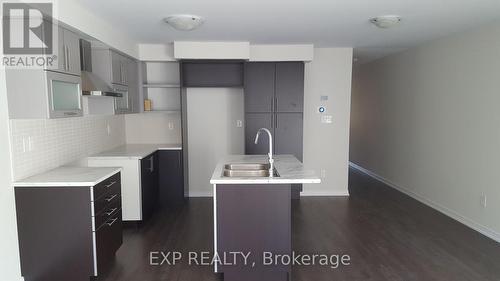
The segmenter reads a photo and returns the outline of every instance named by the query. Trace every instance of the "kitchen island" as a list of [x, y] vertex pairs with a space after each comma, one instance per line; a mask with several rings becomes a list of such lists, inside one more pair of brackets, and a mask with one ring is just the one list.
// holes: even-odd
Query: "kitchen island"
[[240, 257], [248, 255], [248, 258], [236, 260], [230, 263], [214, 263], [216, 272], [224, 274], [224, 281], [238, 280], [283, 281], [290, 280], [291, 265], [279, 263], [266, 264], [270, 261], [263, 255], [291, 255], [291, 184], [317, 183], [321, 182], [312, 170], [305, 169], [300, 161], [292, 155], [274, 155], [274, 176], [243, 176], [229, 169], [245, 169], [241, 167], [248, 167], [255, 170], [258, 163], [264, 167], [268, 167], [268, 157], [264, 155], [230, 155], [221, 160], [217, 165], [210, 181], [213, 185], [214, 211], [214, 246], [215, 254], [222, 257], [235, 252], [241, 252]]

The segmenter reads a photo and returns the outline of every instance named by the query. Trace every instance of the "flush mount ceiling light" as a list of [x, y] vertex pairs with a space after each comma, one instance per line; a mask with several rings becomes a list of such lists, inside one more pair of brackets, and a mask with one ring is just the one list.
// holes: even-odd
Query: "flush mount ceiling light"
[[181, 31], [190, 31], [195, 29], [201, 25], [205, 21], [202, 17], [194, 15], [183, 14], [181, 15], [172, 15], [165, 18], [164, 21], [170, 25], [174, 28]]
[[401, 17], [396, 15], [383, 15], [385, 16], [380, 16], [370, 19], [370, 22], [376, 26], [380, 28], [384, 28], [384, 29], [393, 27], [399, 25], [401, 21]]

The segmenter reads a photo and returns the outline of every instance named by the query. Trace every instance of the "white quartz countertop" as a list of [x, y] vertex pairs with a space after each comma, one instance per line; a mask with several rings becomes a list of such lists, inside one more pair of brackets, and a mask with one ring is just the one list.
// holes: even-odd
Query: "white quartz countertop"
[[88, 159], [99, 159], [122, 158], [137, 159], [141, 159], [151, 154], [158, 150], [182, 150], [182, 144], [126, 144], [114, 148], [88, 157]]
[[64, 166], [39, 174], [14, 182], [13, 185], [17, 187], [53, 187], [82, 186], [93, 186], [101, 182], [107, 178], [121, 171], [121, 168], [117, 167], [83, 167]]
[[313, 170], [309, 170], [304, 168], [302, 163], [298, 159], [292, 155], [274, 155], [274, 166], [280, 177], [227, 177], [223, 176], [224, 165], [232, 163], [268, 163], [268, 159], [267, 155], [229, 155], [219, 162], [216, 167], [210, 181], [211, 184], [291, 184], [314, 183], [321, 183], [320, 179]]

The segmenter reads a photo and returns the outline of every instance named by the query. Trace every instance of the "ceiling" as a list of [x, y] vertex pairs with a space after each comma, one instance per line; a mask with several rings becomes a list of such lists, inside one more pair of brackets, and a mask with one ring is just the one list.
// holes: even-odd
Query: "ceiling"
[[[432, 39], [500, 19], [500, 0], [211, 0], [143, 0], [139, 1], [109, 0], [78, 0], [81, 5], [122, 29], [128, 31], [131, 38], [139, 43], [165, 43], [177, 40], [248, 41], [254, 44], [312, 43], [320, 47], [355, 47], [355, 56], [362, 62], [367, 61], [406, 49]], [[169, 14], [196, 14], [204, 17], [206, 21], [199, 29], [187, 32], [176, 31], [162, 21]], [[379, 29], [368, 23], [371, 17], [386, 14], [396, 14], [402, 16], [402, 25], [391, 29]]]

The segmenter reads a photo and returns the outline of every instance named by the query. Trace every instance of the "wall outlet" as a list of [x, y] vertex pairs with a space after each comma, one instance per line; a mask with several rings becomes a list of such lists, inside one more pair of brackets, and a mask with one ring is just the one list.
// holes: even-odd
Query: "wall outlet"
[[236, 120], [236, 127], [240, 128], [243, 127], [243, 121], [241, 120]]
[[108, 136], [111, 135], [111, 128], [109, 124], [107, 124], [106, 127], [107, 134]]
[[322, 178], [326, 178], [326, 170], [325, 169], [321, 169], [320, 172], [321, 179]]
[[174, 125], [173, 122], [168, 122], [168, 128], [169, 130], [173, 130], [174, 129]]
[[487, 204], [487, 198], [485, 194], [482, 194], [480, 198], [480, 203], [483, 208], [486, 208]]

